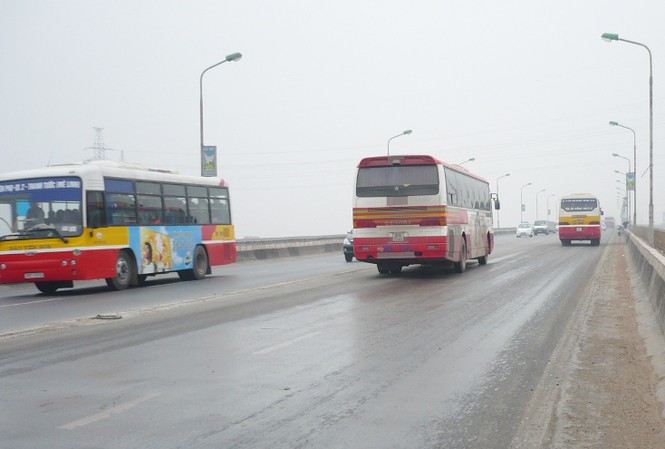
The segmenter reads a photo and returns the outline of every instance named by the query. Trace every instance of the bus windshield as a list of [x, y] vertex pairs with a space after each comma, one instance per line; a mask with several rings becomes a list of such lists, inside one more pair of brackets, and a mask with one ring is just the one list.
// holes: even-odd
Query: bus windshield
[[439, 193], [439, 182], [437, 165], [411, 165], [397, 166], [375, 167], [365, 167], [359, 168], [356, 187], [358, 197], [385, 197], [427, 195], [434, 195]]
[[12, 238], [18, 239], [25, 238], [46, 238], [74, 236], [80, 235], [82, 231], [81, 203], [82, 197], [82, 183], [79, 177], [47, 177], [41, 178], [0, 181], [0, 236], [5, 239]]

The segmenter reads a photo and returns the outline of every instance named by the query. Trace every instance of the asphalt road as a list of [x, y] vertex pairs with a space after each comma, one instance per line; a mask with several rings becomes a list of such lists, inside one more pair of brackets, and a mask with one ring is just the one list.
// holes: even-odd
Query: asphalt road
[[[29, 286], [0, 289], [0, 439], [3, 448], [213, 448], [506, 448], [513, 441], [528, 402], [593, 270], [605, 251], [605, 245], [562, 247], [556, 235], [523, 239], [497, 235], [497, 247], [485, 267], [473, 262], [461, 276], [450, 270], [409, 267], [398, 276], [380, 276], [373, 265], [344, 262], [342, 253], [266, 261], [248, 262], [214, 269], [214, 275], [199, 282], [179, 282], [176, 277], [156, 278], [145, 287], [107, 293], [102, 282], [80, 284], [79, 288], [48, 297]], [[123, 317], [116, 320], [99, 320], [91, 317], [113, 313]]]

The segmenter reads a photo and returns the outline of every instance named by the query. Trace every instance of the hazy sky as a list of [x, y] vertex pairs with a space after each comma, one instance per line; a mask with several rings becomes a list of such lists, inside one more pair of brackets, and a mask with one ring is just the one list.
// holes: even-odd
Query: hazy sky
[[648, 52], [641, 47], [621, 42], [604, 43], [599, 36], [606, 31], [649, 45], [654, 58], [654, 222], [662, 223], [665, 206], [665, 40], [665, 3], [652, 0], [577, 0], [549, 2], [537, 0], [282, 1], [0, 0], [0, 150], [3, 172], [91, 158], [96, 126], [102, 128], [108, 158], [128, 161], [174, 167], [187, 174], [199, 175], [199, 77], [202, 71], [235, 51], [244, 54], [240, 62], [223, 64], [204, 75], [205, 144], [218, 146], [219, 172], [230, 183], [236, 235], [269, 237], [340, 234], [352, 227], [352, 187], [356, 163], [363, 157], [386, 154], [387, 139], [409, 128], [414, 133], [391, 140], [391, 154], [431, 154], [452, 164], [475, 158], [464, 166], [488, 180], [494, 192], [498, 176], [511, 173], [499, 182], [501, 226], [515, 226], [520, 219], [520, 191], [524, 192], [525, 219], [534, 220], [537, 198], [539, 218], [546, 218], [547, 202], [555, 215], [557, 198], [563, 194], [588, 191], [599, 195], [607, 215], [619, 216], [617, 170], [627, 172], [628, 162], [610, 155], [616, 151], [632, 160], [633, 136], [629, 130], [608, 126], [611, 119], [632, 128], [637, 132], [638, 222], [647, 223], [649, 173], [644, 174], [649, 160]]

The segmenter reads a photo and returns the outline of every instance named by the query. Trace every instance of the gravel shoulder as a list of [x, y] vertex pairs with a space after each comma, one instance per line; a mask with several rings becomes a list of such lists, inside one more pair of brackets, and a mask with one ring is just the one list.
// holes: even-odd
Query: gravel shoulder
[[592, 281], [588, 284], [580, 301], [573, 319], [568, 323], [566, 336], [557, 346], [541, 380], [535, 391], [511, 448], [594, 448], [613, 449], [636, 448], [665, 448], [665, 420], [662, 413], [663, 407], [657, 392], [665, 390], [664, 339], [650, 304], [643, 291], [623, 238], [613, 235], [606, 247]]

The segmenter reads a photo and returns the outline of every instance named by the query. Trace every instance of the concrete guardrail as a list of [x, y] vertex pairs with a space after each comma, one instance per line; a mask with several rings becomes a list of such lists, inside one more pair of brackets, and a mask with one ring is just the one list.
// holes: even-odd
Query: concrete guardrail
[[[665, 255], [663, 251], [665, 247], [655, 248], [650, 247], [645, 239], [640, 236], [643, 232], [642, 227], [636, 227], [625, 233], [626, 237], [632, 259], [636, 264], [640, 276], [648, 297], [657, 315], [657, 320], [662, 332], [665, 334]], [[659, 230], [654, 230], [654, 240], [657, 241], [665, 242], [665, 231]]]
[[[237, 240], [237, 261], [258, 260], [325, 253], [328, 252], [341, 252], [344, 238], [346, 234], [337, 235], [306, 237], [274, 238], [246, 238]], [[502, 228], [494, 230], [495, 234], [511, 234], [515, 232], [515, 228]]]

